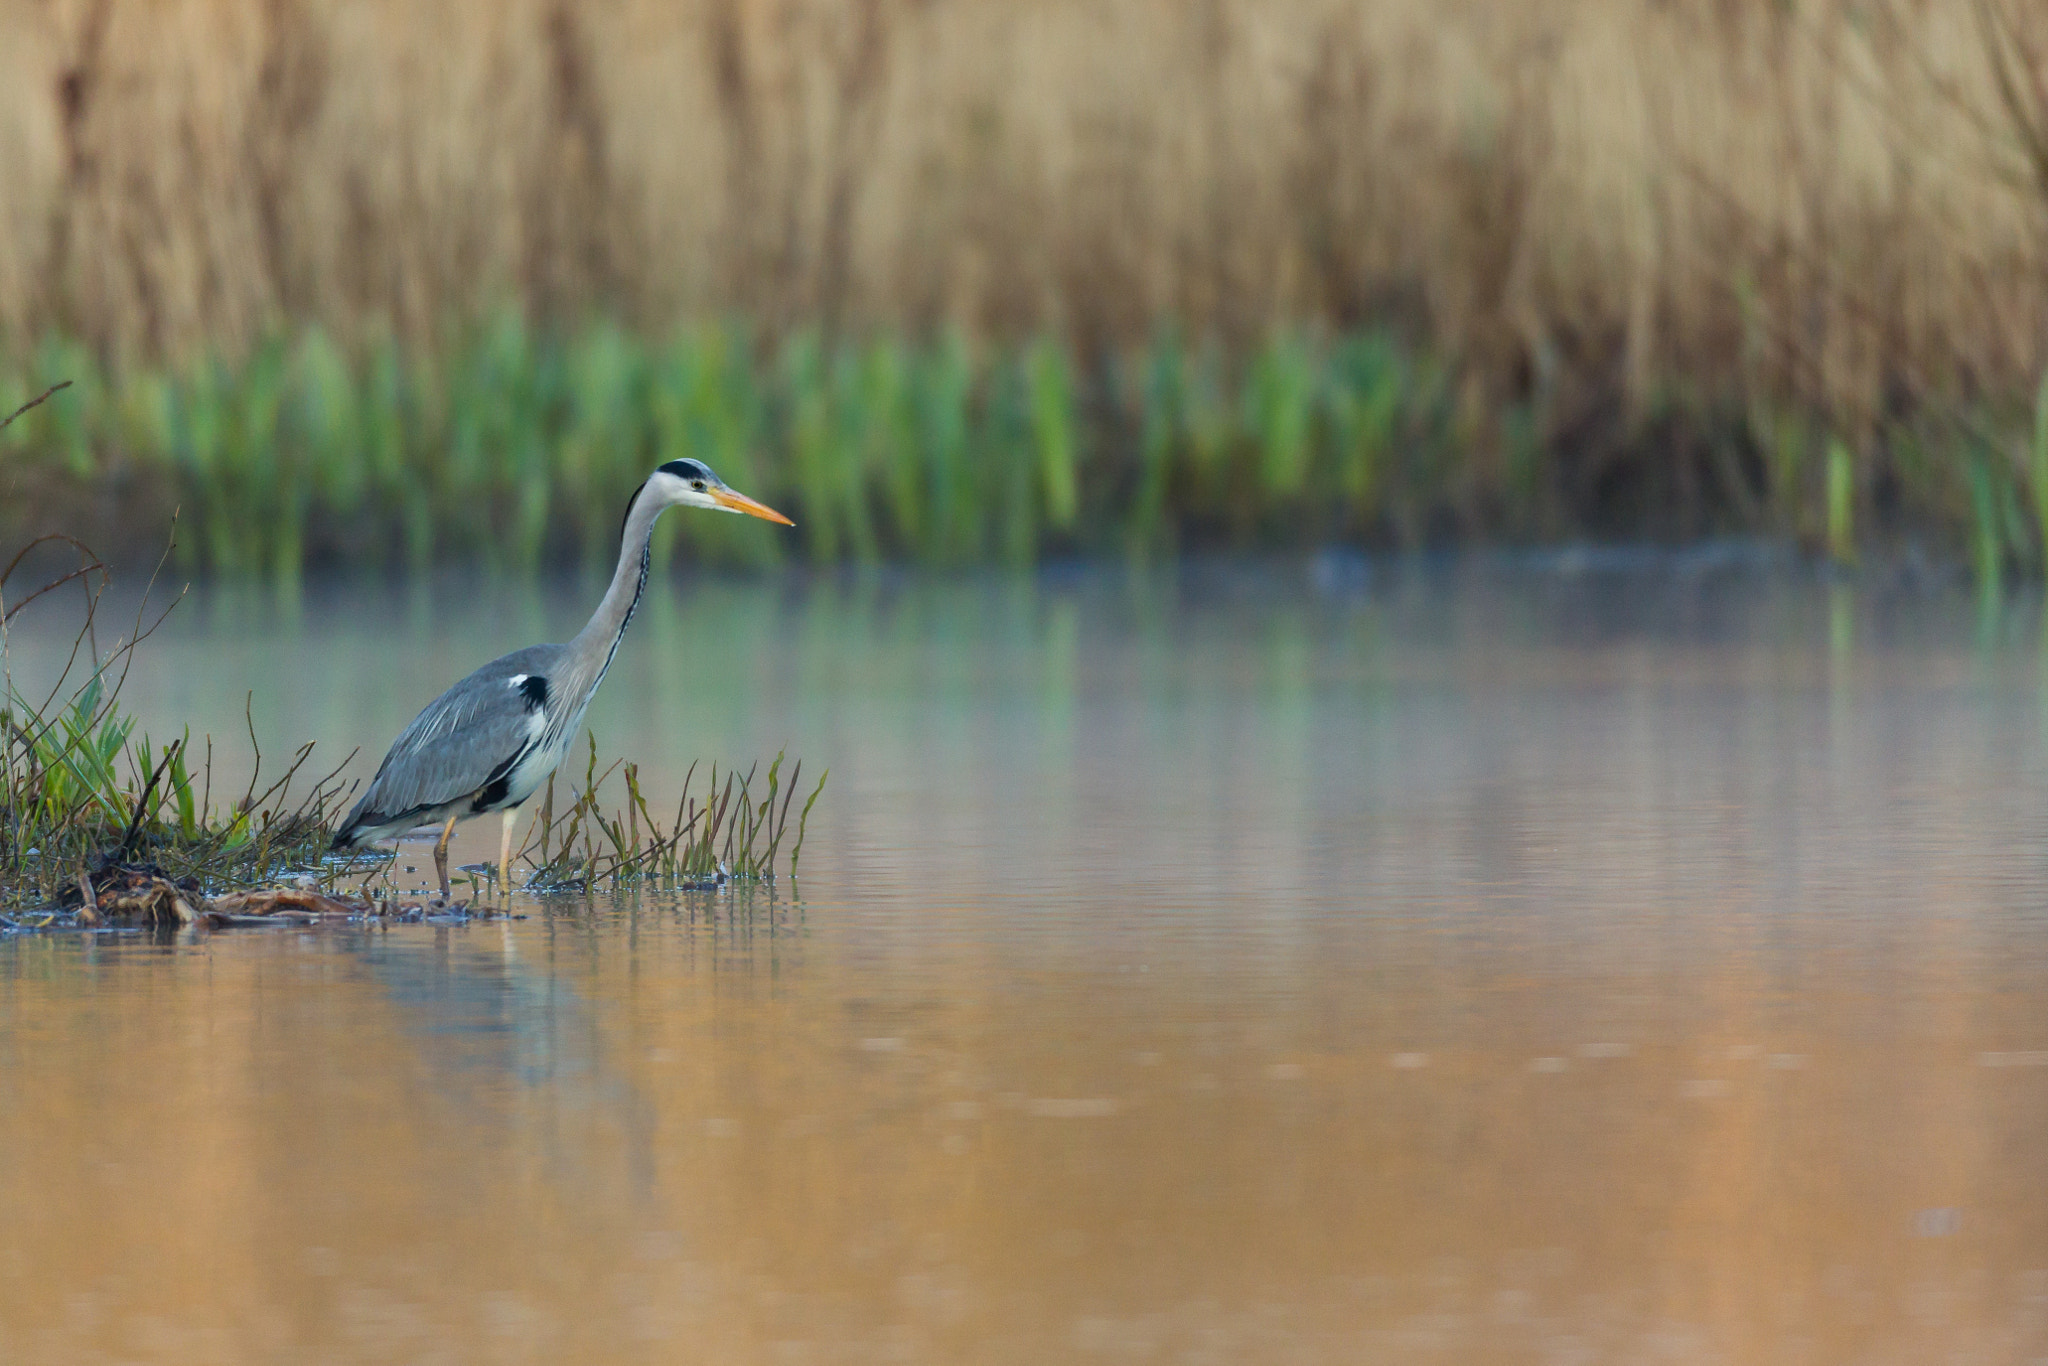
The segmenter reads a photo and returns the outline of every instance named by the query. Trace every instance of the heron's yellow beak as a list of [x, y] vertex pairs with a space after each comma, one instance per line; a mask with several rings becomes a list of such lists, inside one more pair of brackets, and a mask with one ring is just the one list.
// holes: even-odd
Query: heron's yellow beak
[[780, 524], [794, 526], [793, 521], [782, 514], [751, 498], [725, 487], [716, 487], [706, 491], [712, 500], [724, 509], [749, 515]]

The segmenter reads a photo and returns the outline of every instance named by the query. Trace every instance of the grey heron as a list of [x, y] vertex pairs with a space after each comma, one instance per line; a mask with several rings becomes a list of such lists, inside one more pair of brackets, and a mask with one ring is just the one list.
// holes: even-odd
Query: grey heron
[[448, 843], [458, 820], [491, 812], [503, 812], [499, 868], [509, 891], [512, 835], [521, 807], [560, 764], [581, 726], [587, 710], [608, 669], [648, 581], [651, 533], [658, 517], [671, 506], [697, 507], [750, 515], [790, 526], [790, 518], [729, 488], [702, 462], [682, 458], [660, 465], [634, 493], [623, 520], [619, 558], [608, 589], [586, 626], [568, 643], [528, 646], [485, 664], [428, 703], [393, 743], [369, 786], [334, 834], [333, 849], [346, 850], [438, 825], [441, 831], [434, 852], [441, 894], [449, 897]]

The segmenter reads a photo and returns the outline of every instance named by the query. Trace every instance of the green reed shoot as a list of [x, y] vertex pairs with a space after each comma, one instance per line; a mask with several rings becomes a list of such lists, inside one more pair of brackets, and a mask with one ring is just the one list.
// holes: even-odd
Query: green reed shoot
[[[535, 867], [527, 886], [540, 891], [643, 885], [708, 888], [730, 881], [773, 881], [801, 772], [800, 760], [783, 773], [784, 755], [778, 754], [762, 778], [757, 766], [742, 774], [711, 769], [706, 787], [697, 789], [695, 764], [686, 772], [673, 816], [662, 817], [649, 807], [638, 764], [618, 759], [600, 769], [596, 737], [588, 736], [588, 752], [581, 782], [570, 784], [565, 805], [557, 807], [555, 778], [549, 780], [539, 812], [518, 857]], [[801, 810], [786, 864], [794, 877], [810, 810], [826, 781], [821, 777]], [[607, 797], [606, 791], [616, 775], [624, 797]]]
[[1274, 336], [1253, 361], [1246, 389], [1246, 427], [1257, 447], [1260, 482], [1267, 492], [1283, 500], [1299, 496], [1306, 484], [1311, 447], [1314, 402], [1324, 364], [1299, 334], [1287, 331]]
[[1171, 331], [1159, 338], [1146, 355], [1126, 361], [1126, 385], [1134, 391], [1128, 400], [1140, 415], [1138, 427], [1139, 480], [1129, 516], [1125, 539], [1131, 551], [1141, 554], [1157, 546], [1164, 539], [1166, 510], [1176, 442], [1180, 432], [1181, 391], [1185, 383], [1185, 359], [1178, 334]]
[[1838, 437], [1829, 441], [1827, 453], [1826, 520], [1826, 537], [1829, 556], [1839, 564], [1852, 564], [1856, 558], [1854, 531], [1854, 462], [1848, 446]]
[[2029, 470], [2034, 502], [2036, 542], [2044, 566], [2048, 566], [2048, 374], [2044, 374], [2036, 393], [2029, 451]]

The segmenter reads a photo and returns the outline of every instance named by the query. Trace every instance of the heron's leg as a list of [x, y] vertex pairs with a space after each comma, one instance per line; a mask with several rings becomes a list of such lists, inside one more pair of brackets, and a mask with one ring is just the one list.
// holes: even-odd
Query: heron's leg
[[434, 849], [434, 856], [439, 882], [440, 894], [444, 900], [450, 899], [452, 895], [448, 871], [448, 847], [458, 815], [449, 815]]
[[518, 808], [513, 807], [504, 809], [501, 839], [500, 873], [504, 893], [508, 900], [512, 890], [512, 884], [510, 870], [511, 846], [515, 828], [520, 812]]

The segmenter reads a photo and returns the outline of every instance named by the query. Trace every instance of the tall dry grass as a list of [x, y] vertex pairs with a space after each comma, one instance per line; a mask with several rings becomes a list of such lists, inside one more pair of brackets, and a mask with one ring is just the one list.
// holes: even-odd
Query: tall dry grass
[[1278, 322], [1392, 325], [1456, 365], [1471, 408], [1528, 404], [1547, 447], [1574, 447], [1582, 485], [1633, 440], [1615, 412], [1650, 420], [1668, 402], [1745, 412], [1766, 466], [1778, 410], [1801, 409], [1859, 450], [1902, 413], [1940, 404], [2022, 404], [2048, 355], [2048, 8], [2018, 0], [1461, 0], [790, 0], [417, 2], [0, 0], [0, 335], [83, 337], [110, 358], [242, 347], [292, 321], [315, 319], [345, 339], [392, 334], [430, 349], [449, 324], [510, 301], [539, 321], [610, 315], [652, 332], [713, 313], [840, 328], [957, 326], [973, 336], [1063, 333], [1086, 359], [1175, 321], [1189, 333], [1247, 344]]

